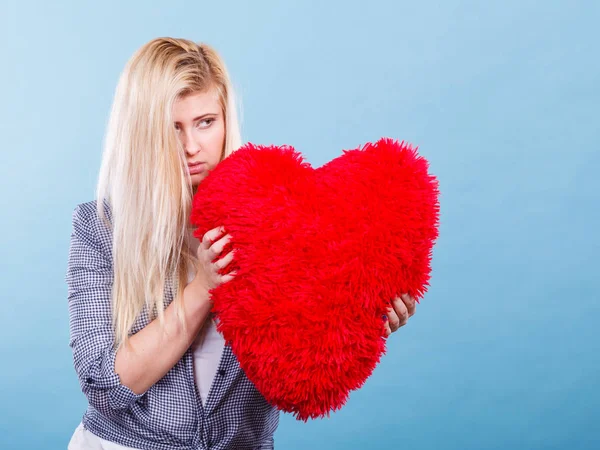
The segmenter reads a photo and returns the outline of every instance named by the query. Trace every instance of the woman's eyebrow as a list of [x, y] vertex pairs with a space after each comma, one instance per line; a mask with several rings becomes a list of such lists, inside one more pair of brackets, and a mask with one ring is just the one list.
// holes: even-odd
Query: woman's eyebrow
[[[194, 122], [202, 119], [208, 116], [214, 116], [218, 114], [219, 113], [205, 113], [205, 114], [198, 116], [192, 119], [192, 122]], [[174, 123], [178, 124], [181, 123], [177, 121]]]

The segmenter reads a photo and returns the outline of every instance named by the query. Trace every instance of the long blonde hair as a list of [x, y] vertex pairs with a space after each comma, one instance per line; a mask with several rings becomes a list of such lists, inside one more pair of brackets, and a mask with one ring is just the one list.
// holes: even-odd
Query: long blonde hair
[[182, 303], [183, 289], [187, 283], [188, 269], [194, 264], [195, 256], [188, 248], [186, 235], [194, 190], [187, 169], [185, 152], [175, 133], [172, 115], [173, 104], [177, 99], [192, 93], [216, 89], [225, 119], [225, 141], [221, 159], [225, 158], [242, 145], [237, 115], [235, 96], [226, 66], [215, 50], [208, 45], [187, 40], [166, 37], [151, 40], [135, 52], [124, 68], [116, 88], [111, 112], [104, 140], [104, 148], [96, 194], [98, 216], [108, 225], [103, 206], [104, 200], [109, 203], [112, 217], [114, 281], [112, 291], [112, 311], [115, 345], [119, 347], [126, 343], [136, 321], [145, 310], [150, 320], [158, 317], [163, 324], [165, 304], [164, 291], [167, 286], [172, 290], [177, 312], [183, 324]]

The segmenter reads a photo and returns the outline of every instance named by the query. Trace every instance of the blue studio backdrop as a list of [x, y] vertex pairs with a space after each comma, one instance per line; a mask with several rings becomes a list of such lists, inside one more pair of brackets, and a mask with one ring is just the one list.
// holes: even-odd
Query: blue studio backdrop
[[1, 86], [0, 121], [2, 140], [0, 175], [2, 314], [0, 333], [0, 449], [64, 449], [85, 408], [68, 347], [68, 317], [65, 276], [73, 207], [94, 197], [106, 122], [118, 76], [132, 53], [150, 39], [161, 36], [183, 37], [212, 44], [224, 56], [241, 99], [244, 140], [259, 144], [292, 144], [316, 167], [347, 150], [385, 136], [411, 141], [429, 161], [442, 190], [440, 236], [434, 251], [431, 286], [413, 318], [388, 340], [388, 352], [362, 389], [352, 393], [346, 407], [327, 418], [303, 423], [284, 413], [274, 439], [278, 449], [564, 449], [600, 449], [600, 340], [598, 329], [599, 304], [600, 156], [600, 59], [598, 55], [600, 3], [596, 1], [354, 1], [156, 2], [4, 0], [0, 5]]

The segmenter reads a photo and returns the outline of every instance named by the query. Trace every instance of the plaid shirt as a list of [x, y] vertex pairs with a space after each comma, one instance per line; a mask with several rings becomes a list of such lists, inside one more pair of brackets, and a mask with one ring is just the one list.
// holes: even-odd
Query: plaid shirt
[[[96, 200], [76, 205], [72, 215], [72, 228], [67, 270], [65, 279], [67, 283], [70, 326], [70, 346], [73, 352], [74, 364], [81, 388], [88, 401], [88, 407], [82, 419], [84, 427], [101, 438], [134, 448], [154, 450], [189, 449], [274, 449], [273, 435], [279, 422], [279, 412], [267, 402], [245, 375], [230, 347], [226, 345], [206, 402], [203, 406], [195, 386], [192, 349], [188, 349], [184, 355], [164, 377], [143, 393], [136, 394], [122, 383], [114, 370], [115, 356], [111, 318], [111, 289], [113, 281], [112, 250], [112, 232], [96, 214]], [[134, 324], [133, 334], [142, 329], [149, 321], [144, 313]], [[173, 298], [173, 293], [168, 286], [164, 297], [168, 304]], [[108, 219], [112, 222], [109, 204], [104, 202]]]

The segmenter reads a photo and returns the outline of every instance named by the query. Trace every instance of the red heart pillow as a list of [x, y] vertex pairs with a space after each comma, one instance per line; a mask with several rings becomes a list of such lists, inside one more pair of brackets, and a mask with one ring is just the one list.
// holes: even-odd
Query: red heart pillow
[[219, 317], [218, 329], [229, 343], [247, 376], [269, 402], [303, 420], [328, 415], [346, 402], [349, 392], [362, 386], [385, 351], [383, 315], [394, 296], [407, 292], [419, 300], [428, 286], [432, 248], [438, 235], [438, 184], [436, 178], [428, 173], [428, 163], [408, 145], [389, 139], [381, 139], [375, 143], [349, 151], [315, 170], [291, 147], [245, 145], [221, 162], [200, 184], [193, 200], [191, 223], [198, 227], [193, 234], [200, 239], [208, 230], [221, 225], [233, 236], [229, 246], [236, 250], [232, 266], [239, 271], [235, 278], [213, 290], [214, 311]]

